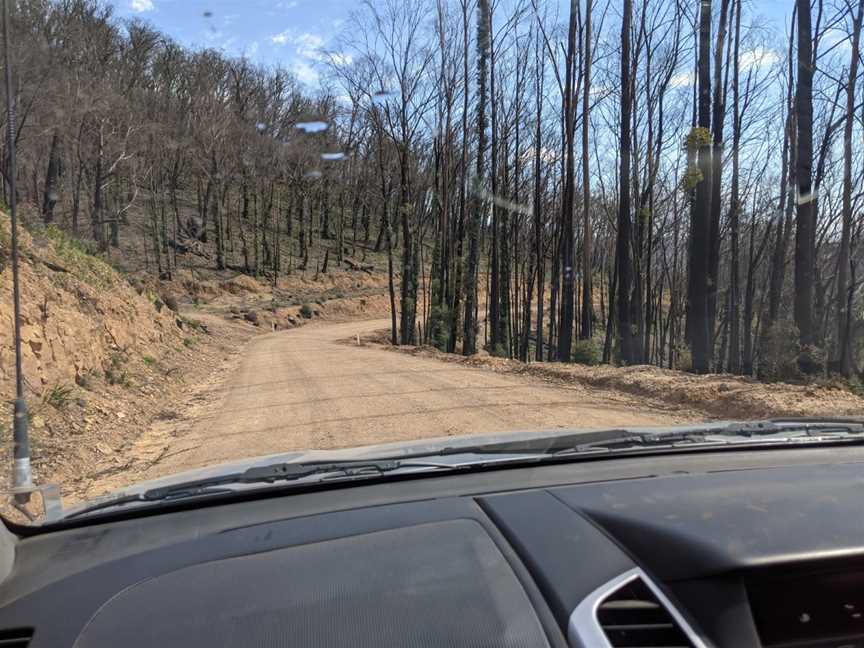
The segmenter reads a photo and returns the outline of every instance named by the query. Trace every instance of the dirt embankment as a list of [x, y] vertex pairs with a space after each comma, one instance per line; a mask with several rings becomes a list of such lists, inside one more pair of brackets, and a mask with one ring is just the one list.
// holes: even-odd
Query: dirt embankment
[[[247, 341], [262, 332], [300, 326], [318, 319], [337, 320], [378, 316], [389, 307], [385, 277], [352, 271], [317, 276], [298, 274], [280, 279], [275, 286], [243, 275], [179, 271], [173, 281], [158, 281], [143, 275], [124, 276], [56, 229], [32, 231], [21, 230], [22, 354], [28, 405], [34, 476], [38, 483], [60, 483], [68, 500], [80, 499], [95, 483], [162, 460], [164, 445], [142, 449], [141, 436], [150, 429], [170, 426], [207, 403], [207, 396], [235, 370]], [[0, 213], [0, 395], [7, 415], [0, 416], [0, 479], [6, 484], [11, 464], [11, 402], [14, 396], [14, 361], [9, 219]]]
[[548, 381], [575, 385], [632, 396], [634, 407], [638, 405], [638, 399], [675, 409], [703, 412], [708, 418], [734, 420], [799, 416], [849, 416], [864, 417], [864, 399], [840, 386], [809, 384], [763, 383], [751, 378], [722, 374], [700, 376], [685, 372], [644, 365], [630, 367], [594, 366], [540, 362], [526, 363], [483, 355], [468, 357], [444, 353], [430, 347], [393, 347], [388, 344], [386, 332], [379, 332], [365, 339], [369, 343], [382, 345], [392, 350], [502, 373], [533, 376]]
[[[123, 466], [123, 451], [144, 426], [161, 416], [170, 416], [177, 391], [209, 365], [218, 367], [221, 350], [194, 319], [182, 317], [167, 307], [156, 293], [132, 286], [119, 273], [60, 232], [51, 228], [31, 233], [20, 229], [22, 317], [22, 360], [30, 419], [30, 435], [34, 477], [39, 483], [62, 482], [66, 490], [75, 490], [82, 478]], [[7, 482], [11, 449], [11, 402], [14, 397], [14, 366], [12, 281], [8, 216], [0, 213], [0, 393], [5, 413], [0, 419], [0, 479]]]
[[172, 281], [157, 281], [143, 273], [134, 275], [131, 281], [159, 294], [166, 302], [174, 302], [198, 311], [222, 316], [230, 320], [239, 320], [268, 331], [291, 329], [302, 325], [313, 319], [337, 320], [381, 317], [389, 313], [389, 299], [386, 274], [336, 270], [329, 273], [297, 272], [279, 278], [275, 283], [269, 278], [256, 279], [250, 276], [231, 273], [202, 272], [189, 269], [180, 269]]

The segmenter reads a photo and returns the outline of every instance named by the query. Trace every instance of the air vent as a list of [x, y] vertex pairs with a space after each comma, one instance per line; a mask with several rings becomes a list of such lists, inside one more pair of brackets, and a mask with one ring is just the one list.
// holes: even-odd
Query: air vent
[[568, 634], [571, 645], [584, 648], [708, 648], [705, 643], [658, 588], [641, 569], [635, 568], [610, 581], [593, 592], [580, 603], [570, 616]]
[[641, 578], [636, 578], [626, 584], [603, 600], [597, 608], [597, 620], [611, 646], [615, 648], [636, 647], [693, 648], [693, 644], [669, 612], [662, 604]]
[[27, 648], [33, 636], [33, 628], [18, 628], [14, 629], [0, 630], [0, 648]]

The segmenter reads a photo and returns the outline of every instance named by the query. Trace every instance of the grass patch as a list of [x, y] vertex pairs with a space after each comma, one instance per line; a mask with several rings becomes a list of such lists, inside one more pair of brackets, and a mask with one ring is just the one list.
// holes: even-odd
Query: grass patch
[[110, 369], [105, 372], [106, 381], [111, 385], [119, 385], [125, 387], [132, 387], [132, 382], [127, 370], [124, 369], [120, 370]]
[[43, 396], [43, 403], [52, 407], [58, 410], [62, 410], [67, 407], [71, 399], [71, 395], [73, 391], [73, 387], [66, 385], [56, 385]]
[[100, 377], [98, 371], [94, 369], [89, 369], [84, 373], [76, 377], [75, 381], [78, 386], [86, 390], [92, 391], [94, 387], [94, 382]]
[[206, 325], [198, 320], [190, 318], [181, 318], [185, 326], [187, 326], [190, 330], [207, 334], [209, 331]]
[[147, 365], [151, 367], [155, 366], [157, 361], [154, 357], [147, 355], [143, 355], [142, 358], [143, 362]]
[[192, 348], [195, 344], [195, 340], [192, 338], [188, 337], [183, 339], [183, 345], [188, 348]]
[[109, 367], [104, 372], [106, 381], [111, 385], [119, 385], [125, 387], [133, 387], [129, 373], [124, 367], [126, 361], [122, 354], [116, 353], [109, 358]]
[[54, 225], [44, 228], [44, 235], [51, 241], [55, 254], [61, 259], [64, 266], [79, 279], [91, 285], [102, 288], [115, 285], [118, 280], [118, 275], [109, 264], [93, 255], [91, 251], [80, 241], [71, 237]]
[[572, 353], [572, 361], [576, 363], [592, 366], [600, 364], [602, 357], [602, 352], [598, 343], [593, 339], [577, 340], [574, 345]]

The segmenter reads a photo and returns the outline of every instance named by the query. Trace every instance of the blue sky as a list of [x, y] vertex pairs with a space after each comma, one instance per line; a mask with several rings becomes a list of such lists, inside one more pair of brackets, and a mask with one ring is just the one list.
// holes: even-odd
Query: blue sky
[[[329, 46], [350, 17], [350, 11], [360, 5], [359, 0], [110, 0], [121, 18], [139, 17], [146, 20], [184, 45], [192, 47], [213, 47], [231, 55], [244, 55], [254, 61], [262, 63], [280, 63], [293, 71], [301, 81], [311, 86], [317, 85], [319, 64], [322, 58], [320, 48]], [[794, 0], [752, 0], [750, 13], [760, 14], [781, 35], [790, 17]], [[562, 2], [562, 15], [566, 14], [565, 0], [546, 0]], [[782, 49], [781, 40], [773, 47]]]
[[112, 3], [119, 17], [144, 19], [182, 44], [193, 47], [211, 47], [222, 50], [231, 55], [244, 55], [259, 63], [280, 63], [293, 70], [301, 81], [314, 86], [317, 82], [316, 66], [321, 57], [320, 48], [325, 47], [344, 25], [352, 7], [356, 7], [359, 3], [342, 0], [116, 0]]

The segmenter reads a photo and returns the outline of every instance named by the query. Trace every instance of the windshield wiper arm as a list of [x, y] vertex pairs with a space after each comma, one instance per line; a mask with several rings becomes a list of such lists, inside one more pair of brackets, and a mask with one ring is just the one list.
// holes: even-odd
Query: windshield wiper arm
[[864, 424], [852, 421], [832, 420], [819, 421], [790, 419], [786, 420], [772, 420], [730, 425], [724, 428], [707, 427], [655, 433], [643, 433], [625, 432], [619, 436], [615, 436], [554, 451], [555, 456], [612, 452], [644, 449], [744, 445], [763, 443], [789, 443], [805, 441], [815, 442], [837, 440], [851, 440], [864, 441]]
[[195, 480], [150, 489], [141, 493], [124, 495], [98, 502], [69, 514], [67, 518], [76, 517], [96, 511], [133, 503], [161, 502], [177, 500], [205, 495], [234, 492], [230, 485], [287, 482], [295, 481], [318, 475], [351, 479], [368, 477], [408, 468], [439, 470], [460, 468], [448, 464], [424, 461], [373, 460], [363, 461], [356, 461], [292, 463], [280, 463], [263, 466], [255, 466], [243, 471], [214, 477]]

